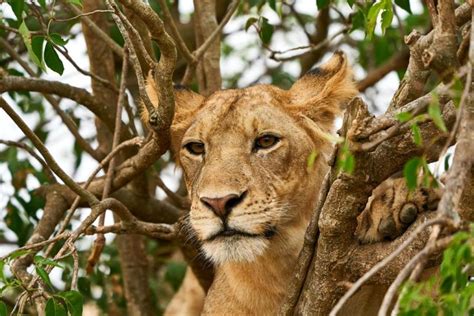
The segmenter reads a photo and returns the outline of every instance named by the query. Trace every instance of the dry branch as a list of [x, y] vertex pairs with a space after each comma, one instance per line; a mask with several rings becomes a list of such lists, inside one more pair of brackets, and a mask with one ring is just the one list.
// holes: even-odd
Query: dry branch
[[154, 68], [154, 78], [157, 85], [159, 100], [159, 106], [156, 110], [156, 117], [157, 123], [154, 129], [160, 136], [160, 140], [161, 146], [168, 146], [169, 139], [169, 130], [174, 114], [174, 95], [172, 78], [176, 62], [177, 55], [175, 45], [172, 39], [165, 30], [163, 22], [157, 14], [147, 5], [141, 1], [131, 0], [121, 0], [120, 2], [126, 7], [130, 9], [146, 23], [148, 27], [153, 40], [158, 44], [161, 54], [160, 60]]
[[[424, 51], [430, 47], [433, 42], [435, 30], [434, 30], [423, 36], [419, 33], [414, 31], [405, 37], [405, 43], [409, 46], [410, 54], [409, 63], [405, 75], [391, 101], [388, 111], [390, 111], [403, 105], [421, 96], [424, 92], [424, 87], [430, 73], [425, 67], [422, 60], [422, 55]], [[470, 15], [471, 7], [467, 2], [457, 8], [455, 11], [455, 20], [457, 26], [461, 26], [470, 20], [471, 16]]]
[[[114, 120], [108, 111], [109, 107], [100, 102], [91, 94], [87, 90], [56, 81], [51, 81], [40, 79], [11, 76], [6, 76], [1, 78], [0, 79], [0, 92], [13, 91], [27, 91], [58, 95], [59, 97], [70, 99], [86, 107], [105, 123], [110, 130], [113, 130], [114, 126]], [[128, 130], [124, 129], [122, 133], [122, 139], [130, 138]]]

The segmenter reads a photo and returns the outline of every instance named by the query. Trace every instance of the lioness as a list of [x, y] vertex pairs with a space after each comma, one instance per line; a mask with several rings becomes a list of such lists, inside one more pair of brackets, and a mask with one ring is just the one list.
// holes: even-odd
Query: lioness
[[[243, 89], [219, 91], [206, 98], [187, 89], [175, 90], [176, 111], [171, 129], [172, 149], [184, 173], [184, 177], [192, 204], [189, 215], [192, 229], [202, 245], [203, 254], [216, 266], [215, 279], [205, 299], [202, 315], [275, 315], [286, 293], [288, 283], [293, 275], [297, 257], [302, 247], [304, 235], [317, 199], [322, 180], [328, 168], [326, 162], [331, 146], [326, 135], [332, 132], [334, 120], [341, 110], [341, 106], [357, 94], [352, 78], [352, 72], [344, 55], [338, 51], [328, 62], [305, 75], [286, 91], [270, 85], [259, 85]], [[167, 311], [168, 315], [178, 314], [187, 315], [200, 312], [201, 305], [195, 303], [186, 311], [186, 302], [181, 295]], [[194, 292], [198, 297], [204, 294], [191, 285], [197, 283], [189, 270], [181, 294]], [[151, 80], [147, 89], [153, 103], [158, 104], [154, 84]], [[362, 233], [366, 239], [380, 239], [380, 235], [372, 237], [367, 226]], [[308, 163], [308, 156], [316, 154], [315, 163]]]

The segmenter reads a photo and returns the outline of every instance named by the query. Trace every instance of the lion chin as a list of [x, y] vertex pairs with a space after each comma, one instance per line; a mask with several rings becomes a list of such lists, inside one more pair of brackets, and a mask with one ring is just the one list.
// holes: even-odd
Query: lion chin
[[203, 245], [202, 249], [206, 257], [211, 260], [214, 264], [219, 265], [226, 263], [247, 263], [255, 261], [259, 256], [263, 255], [269, 244], [269, 240], [263, 236], [247, 237], [249, 236], [228, 236], [224, 237], [218, 237], [210, 241], [206, 241]]

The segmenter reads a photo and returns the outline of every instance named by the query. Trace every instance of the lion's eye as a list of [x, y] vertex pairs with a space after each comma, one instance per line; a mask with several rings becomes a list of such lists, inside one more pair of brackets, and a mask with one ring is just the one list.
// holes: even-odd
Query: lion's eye
[[255, 141], [255, 149], [266, 149], [270, 148], [279, 142], [280, 139], [277, 136], [273, 135], [265, 135], [258, 137]]
[[184, 145], [184, 146], [188, 152], [194, 155], [200, 155], [204, 154], [204, 144], [199, 142], [191, 142]]

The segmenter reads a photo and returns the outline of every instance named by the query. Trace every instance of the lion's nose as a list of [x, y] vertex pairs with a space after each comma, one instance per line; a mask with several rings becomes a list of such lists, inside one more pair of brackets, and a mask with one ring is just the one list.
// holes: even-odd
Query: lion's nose
[[209, 208], [219, 217], [224, 221], [234, 207], [241, 203], [247, 193], [245, 192], [240, 195], [234, 194], [230, 194], [223, 197], [214, 198], [210, 198], [204, 197], [200, 198], [201, 202]]

